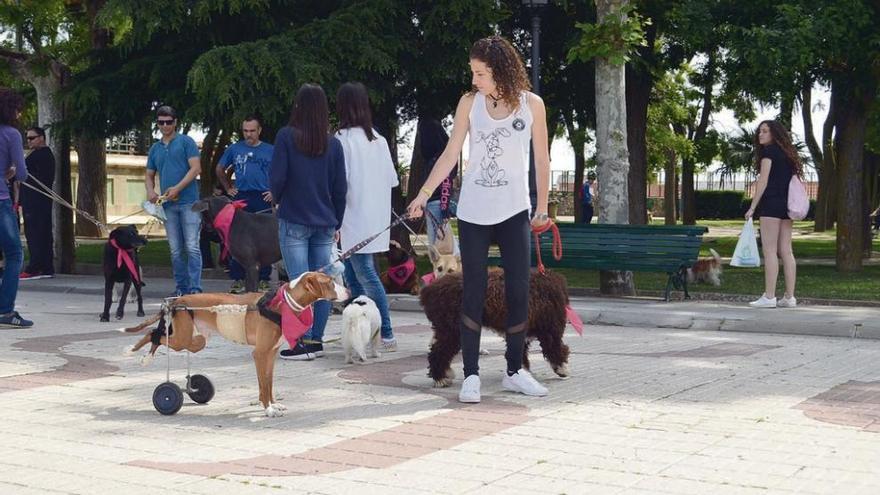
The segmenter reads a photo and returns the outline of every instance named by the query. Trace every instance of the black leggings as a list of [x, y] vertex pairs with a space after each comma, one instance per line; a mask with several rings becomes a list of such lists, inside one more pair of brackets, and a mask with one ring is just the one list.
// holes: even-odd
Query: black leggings
[[509, 374], [517, 372], [522, 366], [528, 305], [530, 261], [529, 241], [530, 225], [528, 211], [522, 211], [496, 225], [478, 225], [459, 220], [460, 247], [463, 275], [462, 309], [460, 331], [465, 377], [479, 373], [478, 363], [481, 326], [487, 286], [487, 265], [488, 251], [493, 235], [499, 247], [504, 268], [505, 296], [507, 311], [507, 349], [506, 355]]

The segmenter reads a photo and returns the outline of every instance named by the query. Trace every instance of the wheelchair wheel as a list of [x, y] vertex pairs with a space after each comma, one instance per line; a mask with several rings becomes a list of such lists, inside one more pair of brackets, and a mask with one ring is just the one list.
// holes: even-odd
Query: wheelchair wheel
[[179, 411], [183, 403], [183, 395], [179, 386], [171, 382], [164, 382], [156, 387], [153, 394], [153, 405], [158, 412], [163, 415], [174, 415]]
[[214, 387], [211, 381], [204, 375], [197, 374], [189, 377], [187, 385], [187, 392], [190, 398], [195, 402], [201, 404], [207, 403], [214, 397], [215, 391]]

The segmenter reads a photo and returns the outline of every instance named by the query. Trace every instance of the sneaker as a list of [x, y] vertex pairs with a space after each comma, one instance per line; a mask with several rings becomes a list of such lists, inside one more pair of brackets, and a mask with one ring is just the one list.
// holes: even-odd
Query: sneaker
[[466, 403], [479, 403], [481, 400], [480, 388], [481, 384], [480, 379], [478, 375], [471, 375], [466, 377], [462, 384], [459, 394], [459, 402]]
[[784, 308], [793, 308], [797, 306], [797, 299], [793, 296], [790, 298], [784, 297], [778, 300], [777, 307]]
[[315, 355], [309, 351], [307, 347], [299, 341], [293, 348], [280, 351], [280, 358], [282, 359], [298, 361], [310, 361], [315, 359]]
[[757, 300], [753, 301], [748, 304], [754, 308], [777, 308], [777, 298], [767, 298], [764, 294]]
[[54, 278], [54, 274], [35, 273], [21, 272], [18, 280], [32, 280], [43, 279]]
[[324, 357], [323, 343], [313, 343], [311, 344], [306, 344], [306, 349], [307, 347], [308, 352], [312, 353], [317, 358]]
[[266, 280], [261, 280], [259, 283], [258, 291], [263, 292], [267, 292], [271, 290], [270, 282]]
[[535, 380], [529, 372], [524, 369], [520, 369], [517, 373], [510, 375], [505, 374], [502, 381], [503, 388], [507, 390], [520, 393], [531, 396], [546, 396], [548, 393], [548, 389]]
[[245, 292], [245, 289], [244, 284], [242, 280], [235, 280], [232, 284], [230, 288], [229, 292], [233, 294], [241, 294]]
[[396, 338], [386, 339], [382, 337], [382, 350], [385, 352], [396, 352], [398, 349]]
[[6, 315], [0, 316], [0, 326], [4, 327], [15, 328], [28, 328], [33, 326], [33, 321], [27, 320], [21, 317], [21, 316], [16, 310]]

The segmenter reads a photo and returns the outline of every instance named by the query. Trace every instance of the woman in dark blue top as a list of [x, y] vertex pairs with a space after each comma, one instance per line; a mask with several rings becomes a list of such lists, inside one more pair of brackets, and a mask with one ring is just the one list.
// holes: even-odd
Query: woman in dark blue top
[[[789, 132], [777, 121], [770, 120], [759, 123], [756, 147], [757, 151], [756, 167], [760, 172], [751, 206], [744, 216], [749, 220], [755, 213], [759, 217], [765, 275], [765, 291], [759, 299], [750, 303], [753, 308], [795, 307], [797, 303], [794, 295], [796, 276], [796, 263], [792, 250], [792, 233], [793, 223], [788, 214], [788, 194], [789, 184], [793, 175], [802, 176], [802, 169], [799, 157], [791, 141]], [[784, 297], [778, 301], [775, 295], [779, 266], [779, 258], [781, 258], [785, 277], [785, 288]]]
[[[278, 205], [279, 237], [284, 263], [291, 280], [308, 271], [314, 271], [330, 263], [333, 246], [338, 239], [338, 232], [343, 220], [347, 189], [344, 156], [341, 144], [336, 138], [329, 135], [329, 113], [326, 95], [320, 86], [305, 84], [299, 90], [294, 101], [289, 125], [277, 132], [270, 174], [270, 187], [272, 195]], [[296, 360], [310, 360], [323, 355], [322, 338], [331, 307], [329, 301], [318, 301], [313, 305], [314, 317], [312, 328], [306, 332], [303, 339], [319, 342], [314, 344], [290, 343], [291, 349], [281, 351], [281, 358]]]

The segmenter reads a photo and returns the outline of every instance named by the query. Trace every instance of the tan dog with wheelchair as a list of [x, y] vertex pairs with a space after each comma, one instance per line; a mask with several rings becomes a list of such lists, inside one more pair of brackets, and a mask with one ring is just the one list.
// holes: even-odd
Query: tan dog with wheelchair
[[[259, 400], [265, 410], [266, 415], [271, 417], [282, 416], [285, 407], [275, 402], [273, 392], [273, 377], [275, 360], [282, 341], [281, 314], [284, 304], [288, 305], [296, 317], [317, 300], [344, 300], [348, 298], [348, 290], [336, 283], [330, 275], [317, 272], [307, 272], [289, 283], [281, 286], [276, 290], [284, 292], [277, 298], [273, 298], [274, 291], [267, 294], [249, 293], [239, 295], [223, 293], [192, 294], [167, 300], [158, 314], [134, 327], [122, 330], [131, 333], [140, 332], [159, 320], [159, 325], [131, 348], [129, 352], [135, 352], [151, 342], [151, 348], [144, 360], [151, 359], [160, 345], [165, 345], [176, 351], [187, 350], [194, 353], [203, 349], [210, 333], [218, 333], [228, 340], [253, 347], [253, 355], [259, 386]], [[165, 319], [170, 312], [170, 321], [166, 338]]]

